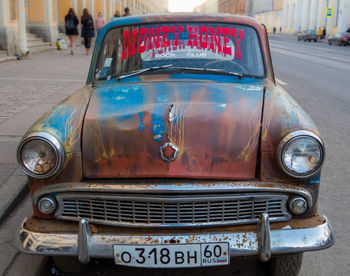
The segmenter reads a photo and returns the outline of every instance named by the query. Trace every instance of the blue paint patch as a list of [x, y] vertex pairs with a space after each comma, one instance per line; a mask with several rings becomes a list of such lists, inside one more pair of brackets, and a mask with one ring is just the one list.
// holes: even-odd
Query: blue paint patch
[[320, 179], [321, 173], [319, 173], [313, 178], [308, 180], [307, 183], [307, 184], [311, 184], [312, 186], [312, 184], [317, 185], [315, 184], [320, 184]]
[[143, 112], [139, 112], [139, 121], [140, 119], [139, 130], [142, 131], [143, 131], [144, 126], [143, 119]]
[[165, 126], [162, 117], [165, 111], [169, 106], [169, 92], [168, 94], [169, 89], [168, 85], [163, 84], [161, 85], [154, 86], [155, 92], [156, 93], [155, 98], [155, 104], [152, 116], [152, 131], [154, 135], [153, 139], [158, 142], [160, 142], [165, 131]]
[[119, 120], [126, 120], [131, 119], [134, 115], [136, 110], [142, 110], [145, 102], [145, 91], [139, 86], [128, 85], [124, 86], [115, 86], [103, 87], [96, 89], [96, 96], [98, 100], [100, 116], [105, 117], [114, 117]]
[[155, 141], [160, 142], [164, 133], [165, 129], [164, 124], [162, 119], [159, 115], [153, 114], [152, 115], [152, 130], [154, 134], [154, 139]]
[[[49, 117], [48, 117], [44, 120], [42, 124], [44, 130], [46, 128], [55, 130], [60, 139], [63, 143], [67, 142], [70, 131], [69, 119], [73, 111], [73, 107], [72, 106], [64, 105], [65, 106], [61, 106], [52, 112]], [[79, 133], [76, 133], [76, 137], [72, 137], [71, 136], [72, 140], [78, 138]]]

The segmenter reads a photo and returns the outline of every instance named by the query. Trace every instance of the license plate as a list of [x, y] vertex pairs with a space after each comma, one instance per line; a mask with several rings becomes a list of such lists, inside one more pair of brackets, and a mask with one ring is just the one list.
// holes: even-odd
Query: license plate
[[117, 244], [113, 245], [115, 264], [137, 267], [164, 268], [190, 267], [229, 265], [230, 259], [229, 243], [200, 243], [198, 244], [172, 244], [150, 245], [133, 245]]

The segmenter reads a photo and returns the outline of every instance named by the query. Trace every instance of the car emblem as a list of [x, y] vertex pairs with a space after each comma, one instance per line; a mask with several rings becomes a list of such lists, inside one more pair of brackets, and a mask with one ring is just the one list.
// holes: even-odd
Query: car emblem
[[160, 151], [162, 159], [169, 162], [174, 160], [177, 158], [179, 151], [178, 147], [173, 144], [169, 142], [167, 142], [162, 146], [160, 147]]

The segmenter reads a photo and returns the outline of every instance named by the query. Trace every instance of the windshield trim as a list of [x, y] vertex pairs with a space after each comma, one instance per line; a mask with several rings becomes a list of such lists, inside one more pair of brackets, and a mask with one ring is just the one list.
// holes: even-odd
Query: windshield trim
[[[198, 24], [205, 24], [212, 23], [226, 25], [232, 25], [243, 26], [251, 28], [256, 34], [258, 40], [259, 48], [260, 49], [262, 62], [264, 73], [260, 76], [245, 74], [243, 76], [256, 79], [266, 79], [268, 74], [267, 71], [267, 63], [266, 65], [267, 58], [262, 46], [262, 39], [257, 29], [253, 26], [249, 24], [240, 23], [236, 22], [227, 22], [209, 21], [211, 22], [205, 21], [187, 21], [165, 20], [167, 21], [155, 22], [140, 22], [128, 24], [122, 24], [109, 29], [105, 32], [100, 45], [98, 54], [94, 62], [94, 66], [90, 69], [92, 69], [92, 78], [91, 82], [93, 86], [97, 82], [105, 81], [107, 79], [97, 79], [95, 76], [97, 66], [102, 54], [101, 49], [105, 46], [106, 39], [109, 33], [110, 32], [116, 29], [125, 27], [130, 26], [130, 27], [134, 26], [145, 25], [153, 25], [158, 23], [161, 24], [189, 24], [193, 23]], [[202, 72], [198, 74], [203, 74]]]

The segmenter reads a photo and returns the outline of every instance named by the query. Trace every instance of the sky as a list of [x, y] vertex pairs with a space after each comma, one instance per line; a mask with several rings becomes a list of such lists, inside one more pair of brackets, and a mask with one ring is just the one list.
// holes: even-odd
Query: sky
[[168, 8], [170, 12], [192, 12], [195, 7], [204, 3], [207, 0], [169, 0], [169, 3]]

